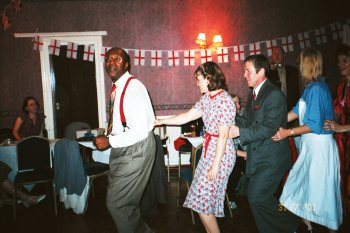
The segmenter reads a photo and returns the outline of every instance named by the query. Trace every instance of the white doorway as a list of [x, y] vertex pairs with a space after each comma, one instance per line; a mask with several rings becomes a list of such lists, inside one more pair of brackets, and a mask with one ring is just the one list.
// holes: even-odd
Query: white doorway
[[14, 33], [15, 37], [19, 38], [39, 36], [43, 38], [43, 46], [40, 52], [40, 59], [42, 79], [44, 113], [46, 117], [45, 123], [49, 139], [54, 139], [56, 134], [55, 125], [55, 102], [54, 98], [55, 88], [55, 79], [50, 60], [49, 47], [51, 39], [55, 39], [64, 42], [72, 42], [81, 45], [93, 45], [95, 49], [95, 56], [94, 62], [95, 62], [97, 98], [98, 116], [98, 123], [100, 128], [105, 128], [107, 123], [105, 92], [104, 76], [103, 63], [103, 59], [100, 55], [100, 51], [102, 51], [102, 36], [107, 35], [107, 31], [97, 31], [95, 32], [65, 32], [43, 33]]

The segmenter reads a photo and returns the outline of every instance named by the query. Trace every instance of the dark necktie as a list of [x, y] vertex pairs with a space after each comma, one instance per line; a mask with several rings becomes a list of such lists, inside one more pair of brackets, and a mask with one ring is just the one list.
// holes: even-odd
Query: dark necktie
[[108, 122], [107, 135], [110, 135], [112, 130], [113, 124], [113, 108], [114, 104], [115, 94], [116, 85], [114, 83], [112, 86], [110, 99], [109, 106], [109, 115]]

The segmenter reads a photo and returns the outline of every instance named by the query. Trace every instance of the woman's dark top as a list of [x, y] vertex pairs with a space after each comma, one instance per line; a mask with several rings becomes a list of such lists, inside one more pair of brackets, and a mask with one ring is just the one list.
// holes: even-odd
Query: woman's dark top
[[37, 113], [37, 116], [35, 124], [34, 123], [30, 118], [29, 115], [23, 112], [22, 112], [17, 116], [19, 117], [23, 120], [23, 124], [21, 126], [19, 130], [19, 135], [23, 138], [31, 136], [39, 136], [41, 132], [45, 117], [42, 113]]

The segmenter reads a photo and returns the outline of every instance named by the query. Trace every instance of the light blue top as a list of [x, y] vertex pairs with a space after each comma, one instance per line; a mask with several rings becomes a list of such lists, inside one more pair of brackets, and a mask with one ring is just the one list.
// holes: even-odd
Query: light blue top
[[[320, 77], [319, 81], [313, 82], [307, 85], [301, 98], [303, 100], [306, 102], [306, 109], [303, 120], [304, 124], [308, 126], [315, 134], [332, 134], [332, 131], [324, 131], [323, 126], [325, 120], [334, 120], [333, 103], [331, 93], [328, 86], [325, 81], [325, 77]], [[299, 101], [292, 110], [295, 114], [299, 115]]]

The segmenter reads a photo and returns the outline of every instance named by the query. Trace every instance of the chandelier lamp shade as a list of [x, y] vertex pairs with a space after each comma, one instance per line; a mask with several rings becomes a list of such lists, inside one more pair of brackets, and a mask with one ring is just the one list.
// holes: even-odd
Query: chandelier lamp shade
[[200, 49], [204, 49], [211, 48], [212, 50], [216, 50], [221, 47], [223, 46], [223, 41], [221, 35], [215, 35], [211, 44], [207, 42], [205, 33], [199, 33], [196, 40], [196, 44], [198, 44]]

